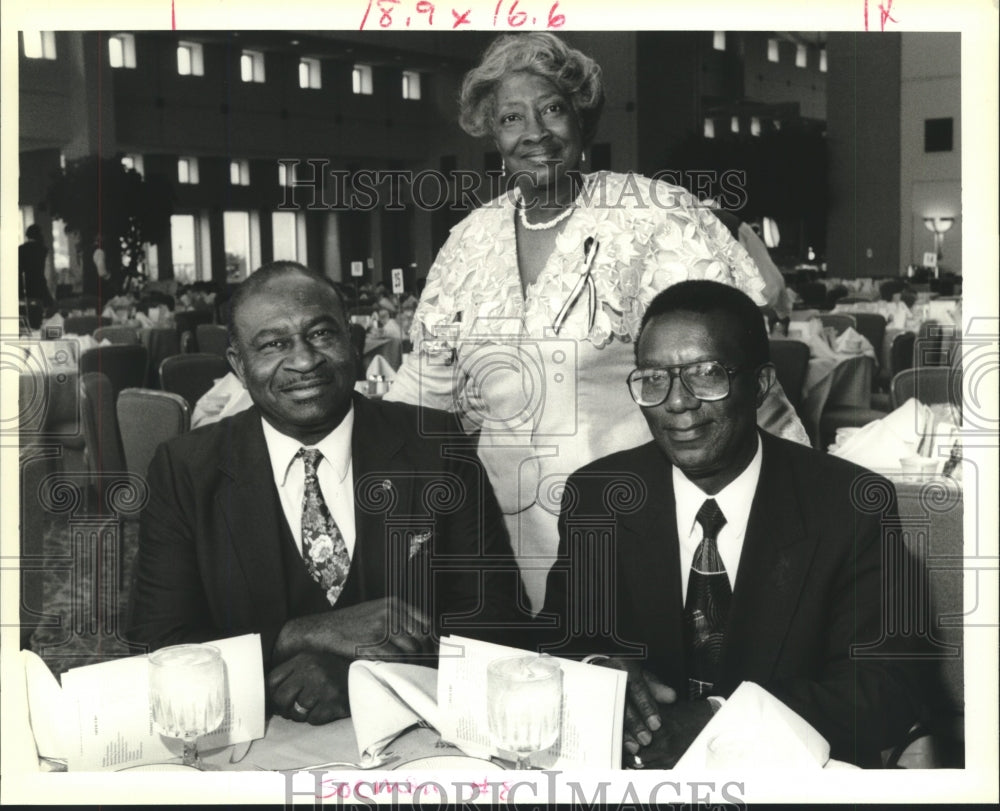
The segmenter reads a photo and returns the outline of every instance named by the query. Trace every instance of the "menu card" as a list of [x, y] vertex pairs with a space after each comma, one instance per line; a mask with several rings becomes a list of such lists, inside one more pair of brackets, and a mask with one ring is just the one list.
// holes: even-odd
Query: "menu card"
[[[563, 671], [563, 699], [559, 740], [551, 749], [532, 757], [532, 764], [544, 768], [580, 768], [621, 769], [621, 753], [627, 678], [624, 671], [554, 657]], [[529, 652], [510, 647], [449, 635], [440, 644], [437, 688], [438, 714], [442, 739], [457, 746], [469, 754], [485, 757], [501, 754], [490, 738], [486, 704], [487, 666], [495, 659]]]
[[[116, 770], [139, 765], [159, 763], [175, 759], [181, 752], [181, 741], [163, 737], [153, 729], [148, 687], [148, 656], [137, 656], [69, 670], [62, 677], [62, 689], [66, 714], [65, 734], [70, 743], [67, 753], [69, 771], [93, 771]], [[201, 751], [262, 738], [265, 724], [263, 670], [260, 636], [253, 634], [211, 642], [222, 654], [226, 676], [226, 709], [222, 724], [216, 731], [198, 739]]]

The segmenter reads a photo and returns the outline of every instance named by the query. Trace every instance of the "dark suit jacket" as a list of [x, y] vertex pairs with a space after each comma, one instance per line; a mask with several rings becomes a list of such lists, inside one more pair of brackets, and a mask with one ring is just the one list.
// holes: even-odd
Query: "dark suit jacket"
[[[258, 410], [252, 409], [179, 437], [159, 447], [148, 473], [150, 500], [142, 516], [138, 556], [130, 602], [129, 640], [152, 648], [260, 632], [266, 667], [281, 626], [290, 618], [331, 609], [318, 585], [309, 577], [280, 506]], [[357, 536], [349, 576], [336, 607], [394, 594], [428, 610], [438, 632], [493, 637], [494, 625], [503, 625], [517, 604], [520, 579], [496, 500], [470, 442], [449, 414], [402, 404], [372, 402], [356, 395], [352, 446]], [[430, 532], [430, 541], [417, 545], [412, 538]]]
[[[724, 644], [717, 695], [728, 696], [744, 679], [760, 684], [810, 722], [831, 744], [833, 758], [877, 766], [879, 750], [898, 742], [918, 716], [921, 675], [894, 655], [915, 648], [882, 618], [900, 576], [913, 576], [896, 524], [895, 491], [888, 481], [850, 463], [764, 433], [762, 467], [742, 549]], [[613, 653], [637, 656], [681, 697], [687, 694], [682, 628], [683, 599], [670, 463], [653, 442], [600, 459], [576, 472], [568, 482], [561, 516], [559, 557], [549, 576], [544, 613], [554, 615], [558, 630], [546, 636], [553, 653]], [[873, 646], [851, 653], [855, 643]]]

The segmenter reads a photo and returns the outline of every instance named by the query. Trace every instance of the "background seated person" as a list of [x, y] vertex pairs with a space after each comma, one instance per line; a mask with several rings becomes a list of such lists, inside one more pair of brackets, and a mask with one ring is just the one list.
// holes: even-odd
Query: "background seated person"
[[271, 709], [289, 718], [320, 724], [348, 714], [346, 670], [353, 658], [431, 657], [440, 631], [496, 638], [489, 625], [503, 624], [519, 598], [520, 581], [494, 495], [470, 443], [450, 415], [417, 407], [368, 401], [353, 393], [356, 364], [343, 305], [333, 285], [323, 276], [295, 263], [277, 262], [258, 270], [235, 291], [232, 300], [233, 343], [228, 358], [255, 405], [250, 409], [161, 445], [148, 472], [151, 496], [142, 518], [127, 638], [149, 648], [260, 633]]
[[[736, 288], [708, 281], [686, 281], [661, 291], [646, 310], [636, 348], [637, 369], [629, 376], [630, 391], [641, 408], [653, 438], [648, 444], [600, 458], [571, 475], [561, 504], [559, 557], [549, 576], [543, 615], [555, 615], [558, 627], [542, 648], [554, 654], [607, 654], [630, 675], [624, 746], [650, 766], [672, 766], [719, 706], [744, 680], [758, 683], [810, 723], [830, 744], [833, 759], [878, 766], [880, 751], [899, 741], [917, 718], [922, 690], [912, 661], [900, 657], [913, 641], [884, 634], [881, 614], [906, 563], [900, 533], [882, 530], [896, 519], [895, 492], [890, 482], [858, 466], [757, 430], [756, 413], [774, 380], [764, 323], [752, 300]], [[879, 515], [856, 509], [861, 485], [888, 505]], [[881, 641], [876, 655], [856, 655], [853, 646]], [[901, 570], [885, 570], [883, 561], [893, 561]]]

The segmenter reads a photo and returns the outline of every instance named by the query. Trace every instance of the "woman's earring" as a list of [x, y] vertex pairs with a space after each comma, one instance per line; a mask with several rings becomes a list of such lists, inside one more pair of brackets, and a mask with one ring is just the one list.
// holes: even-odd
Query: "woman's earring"
[[505, 159], [502, 158], [501, 166], [502, 174], [506, 174], [506, 168]]
[[587, 159], [585, 150], [581, 150], [581, 162], [586, 162]]

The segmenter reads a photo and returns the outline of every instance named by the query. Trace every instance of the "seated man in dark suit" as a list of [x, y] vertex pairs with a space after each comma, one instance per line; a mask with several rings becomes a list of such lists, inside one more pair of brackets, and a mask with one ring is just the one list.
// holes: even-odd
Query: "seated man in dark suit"
[[255, 405], [249, 410], [166, 443], [157, 452], [149, 471], [150, 500], [142, 516], [136, 574], [131, 596], [129, 639], [149, 648], [260, 632], [271, 707], [287, 717], [319, 724], [347, 715], [346, 671], [353, 658], [431, 657], [438, 632], [495, 637], [518, 600], [519, 578], [496, 500], [471, 444], [450, 414], [410, 406], [369, 401], [354, 393], [356, 362], [343, 303], [330, 280], [294, 262], [276, 262], [253, 273], [231, 297], [232, 341], [228, 358]]
[[833, 758], [877, 766], [880, 750], [898, 742], [918, 716], [923, 681], [903, 655], [911, 641], [895, 637], [881, 613], [891, 603], [897, 570], [884, 567], [885, 560], [901, 567], [906, 559], [896, 524], [895, 493], [889, 481], [847, 462], [758, 431], [755, 412], [774, 380], [762, 315], [751, 300], [735, 288], [707, 281], [688, 281], [661, 291], [646, 311], [636, 348], [637, 368], [629, 377], [630, 391], [646, 417], [653, 437], [649, 444], [601, 458], [577, 471], [568, 481], [561, 511], [559, 556], [548, 578], [544, 615], [556, 615], [556, 630], [541, 647], [555, 654], [605, 654], [614, 658], [603, 663], [630, 672], [624, 747], [648, 766], [672, 766], [722, 702], [743, 681], [757, 682], [814, 726], [830, 742]]

